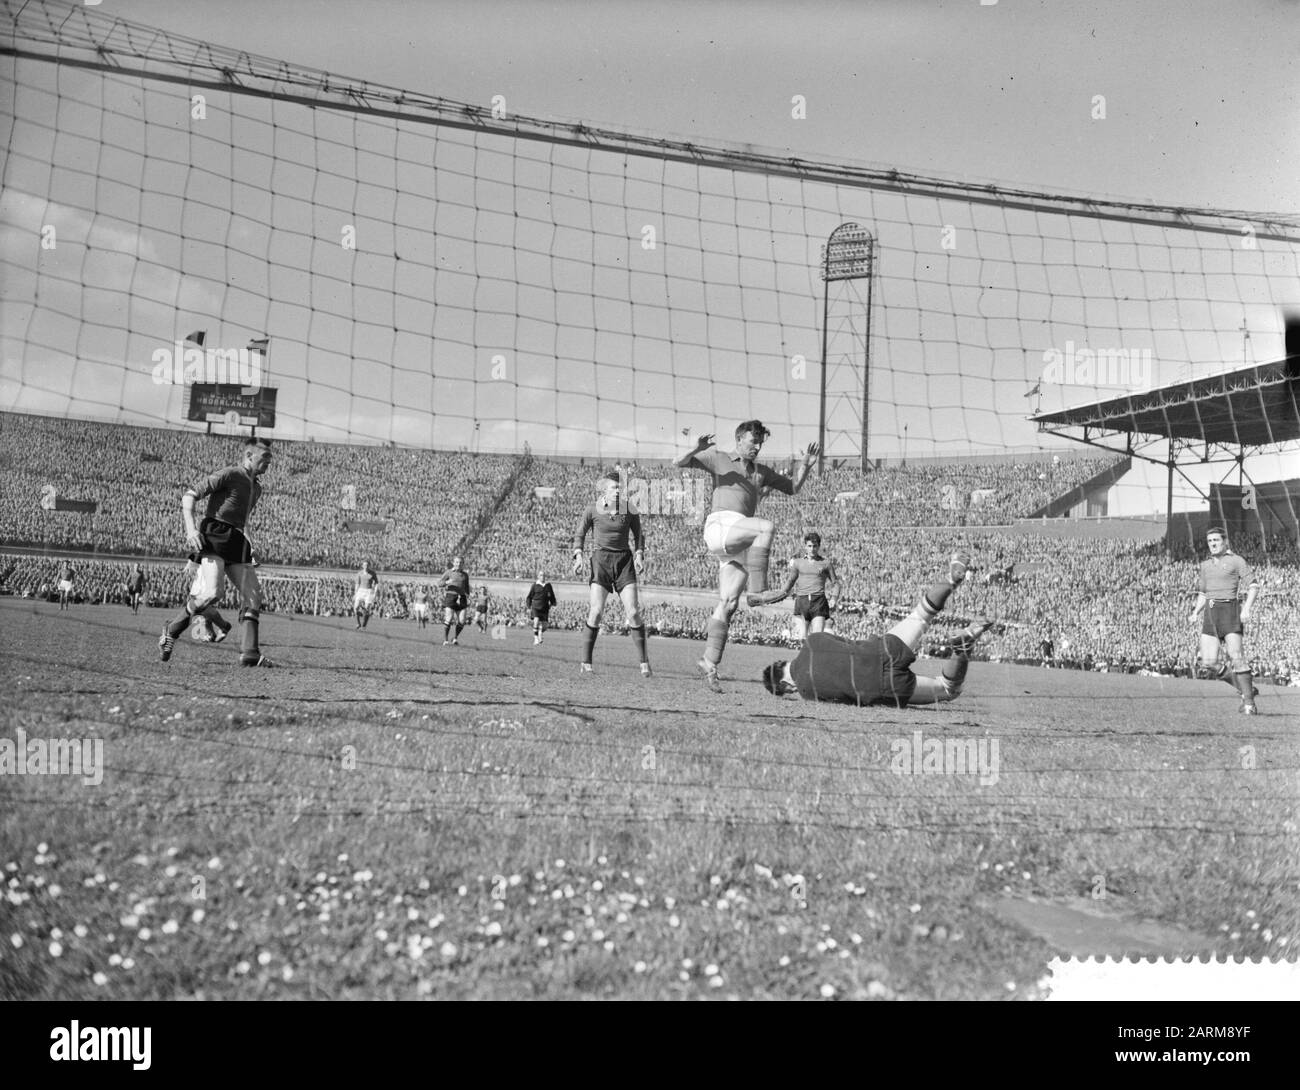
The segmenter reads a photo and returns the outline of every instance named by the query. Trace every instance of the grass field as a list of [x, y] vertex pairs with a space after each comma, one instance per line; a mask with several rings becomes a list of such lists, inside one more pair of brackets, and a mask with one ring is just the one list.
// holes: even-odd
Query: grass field
[[[972, 664], [963, 698], [932, 710], [853, 709], [772, 699], [756, 680], [772, 650], [732, 645], [722, 666], [726, 692], [711, 695], [694, 676], [699, 643], [652, 640], [656, 677], [640, 679], [628, 638], [601, 637], [594, 678], [576, 676], [576, 636], [553, 632], [539, 649], [521, 629], [500, 640], [467, 631], [459, 648], [441, 648], [441, 628], [380, 621], [358, 634], [349, 620], [267, 616], [262, 639], [283, 670], [239, 670], [235, 646], [181, 643], [169, 665], [157, 661], [162, 612], [1, 601], [5, 739], [102, 739], [104, 771], [98, 786], [71, 775], [0, 775], [0, 998], [1041, 998], [1048, 959], [1071, 945], [1052, 937], [1051, 909], [1088, 917], [1101, 946], [1179, 952], [1289, 956], [1300, 932], [1296, 816], [1300, 691], [1262, 687], [1258, 718], [1236, 716], [1236, 695], [1224, 684]], [[997, 745], [997, 773], [899, 774], [897, 754], [936, 738]]]

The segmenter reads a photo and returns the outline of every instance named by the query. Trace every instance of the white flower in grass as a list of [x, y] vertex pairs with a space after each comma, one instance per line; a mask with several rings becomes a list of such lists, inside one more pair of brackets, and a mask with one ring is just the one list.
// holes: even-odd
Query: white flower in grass
[[720, 988], [724, 986], [724, 978], [720, 976], [714, 976], [709, 979], [709, 986], [712, 988]]
[[129, 957], [125, 957], [122, 962], [122, 969], [128, 971], [135, 967], [135, 962], [133, 958]]
[[191, 916], [191, 920], [195, 925], [200, 923], [205, 919], [206, 914], [204, 910], [200, 908], [193, 910]]
[[869, 998], [880, 998], [885, 996], [888, 992], [887, 988], [881, 981], [873, 980], [867, 984], [866, 991]]
[[669, 926], [676, 929], [680, 924], [680, 918], [675, 914], [669, 915], [668, 922]]
[[647, 964], [643, 961], [638, 960], [633, 967], [635, 973], [641, 974], [647, 972]]
[[457, 952], [457, 948], [455, 944], [449, 941], [445, 941], [440, 948], [440, 953], [443, 958], [451, 958], [455, 956]]
[[207, 864], [208, 868], [212, 870], [218, 870], [222, 868], [222, 863], [219, 857], [214, 856]]
[[571, 943], [575, 941], [576, 935], [571, 929], [564, 932], [561, 937], [564, 942]]
[[47, 843], [41, 842], [37, 847], [37, 852], [43, 855], [49, 851], [49, 847]]
[[22, 935], [15, 932], [10, 937], [10, 941], [13, 947], [17, 949], [22, 947], [24, 944], [24, 940]]
[[788, 967], [791, 963], [791, 958], [787, 955], [783, 955], [778, 961], [778, 965], [781, 967]]
[[679, 979], [683, 982], [689, 982], [690, 978], [690, 974], [686, 971], [679, 971]]
[[139, 929], [138, 935], [139, 939], [146, 942], [150, 940], [152, 936], [152, 932], [148, 927]]
[[291, 966], [285, 965], [281, 973], [282, 979], [286, 982], [291, 981], [294, 975], [294, 971]]
[[85, 938], [88, 934], [88, 929], [84, 924], [78, 923], [73, 928], [74, 935], [79, 938]]
[[604, 950], [609, 953], [613, 952], [615, 948], [615, 943], [611, 940], [605, 942], [603, 946]]
[[598, 892], [602, 891], [604, 887], [602, 882], [598, 880], [592, 882], [591, 887], [592, 891]]
[[488, 937], [496, 937], [502, 935], [502, 927], [499, 921], [493, 921], [484, 928], [484, 934]]
[[47, 891], [50, 897], [55, 898], [60, 897], [62, 890], [58, 884], [50, 884]]
[[98, 971], [93, 974], [92, 979], [93, 983], [98, 986], [105, 986], [108, 982], [108, 978], [106, 974], [101, 971]]
[[237, 963], [235, 969], [236, 973], [242, 975], [246, 974], [250, 971], [251, 967], [250, 963], [244, 959]]
[[604, 932], [601, 930], [594, 930], [591, 937], [593, 941], [600, 942], [604, 940]]
[[544, 936], [538, 936], [536, 943], [537, 947], [544, 948], [549, 946], [549, 940]]
[[820, 986], [819, 990], [821, 997], [828, 999], [833, 998], [836, 993], [835, 987], [832, 984], [826, 983]]
[[263, 951], [258, 954], [257, 959], [258, 963], [263, 966], [269, 965], [272, 960], [272, 954], [268, 951]]
[[164, 923], [161, 929], [164, 934], [175, 934], [179, 929], [179, 923], [174, 919], [170, 919]]
[[115, 952], [108, 957], [108, 962], [111, 967], [117, 967], [121, 965], [123, 960], [122, 955]]

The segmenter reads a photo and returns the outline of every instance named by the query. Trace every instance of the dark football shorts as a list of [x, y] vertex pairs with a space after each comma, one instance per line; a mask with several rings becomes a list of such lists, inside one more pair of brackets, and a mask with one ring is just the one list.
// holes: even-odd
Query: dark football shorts
[[881, 639], [882, 646], [880, 684], [880, 694], [874, 703], [892, 705], [901, 708], [907, 704], [914, 692], [917, 684], [916, 677], [910, 668], [917, 656], [902, 640], [892, 634], [888, 634]]
[[1228, 634], [1243, 635], [1243, 627], [1240, 617], [1240, 603], [1236, 599], [1226, 601], [1212, 601], [1208, 603], [1203, 618], [1202, 634], [1221, 639]]
[[549, 623], [549, 608], [544, 609], [534, 608], [530, 610], [530, 618], [546, 623]]
[[598, 585], [608, 591], [620, 592], [628, 586], [636, 583], [636, 576], [633, 555], [630, 551], [617, 552], [598, 548], [592, 554], [590, 564], [590, 583]]
[[813, 595], [801, 595], [796, 597], [794, 609], [794, 615], [807, 623], [818, 617], [828, 620], [831, 616], [829, 604], [824, 594], [815, 594]]
[[467, 599], [466, 595], [460, 593], [449, 589], [444, 595], [443, 606], [446, 609], [450, 609], [458, 613], [464, 610], [467, 605]]
[[199, 556], [215, 556], [223, 560], [227, 565], [250, 564], [253, 558], [251, 548], [242, 530], [214, 518], [205, 518], [199, 528], [204, 541]]

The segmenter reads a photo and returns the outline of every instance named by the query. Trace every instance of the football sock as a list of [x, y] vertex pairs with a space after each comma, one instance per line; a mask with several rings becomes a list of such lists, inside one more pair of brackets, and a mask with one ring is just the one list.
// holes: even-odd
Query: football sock
[[257, 617], [245, 616], [243, 620], [243, 627], [241, 637], [241, 654], [246, 657], [253, 657], [259, 654], [258, 638], [259, 634], [259, 622]]
[[711, 617], [706, 629], [706, 648], [704, 652], [704, 659], [715, 666], [719, 664], [728, 639], [728, 622]]
[[1253, 702], [1253, 693], [1254, 691], [1252, 673], [1248, 669], [1240, 672], [1234, 672], [1231, 676], [1235, 686], [1247, 702]]
[[648, 662], [646, 643], [646, 633], [644, 625], [630, 628], [639, 656], [639, 662], [644, 663]]
[[968, 657], [964, 655], [956, 655], [946, 661], [941, 673], [943, 684], [952, 693], [959, 691], [964, 681], [969, 664]]
[[954, 588], [952, 584], [946, 581], [941, 581], [933, 584], [927, 589], [921, 600], [920, 608], [932, 617], [943, 609]]
[[452, 627], [450, 623], [446, 623], [444, 627], [444, 642], [449, 642], [451, 638], [451, 627]]
[[457, 623], [455, 627], [455, 637], [453, 638], [458, 638], [462, 631], [465, 626], [461, 623]]
[[768, 576], [770, 545], [762, 545], [754, 544], [747, 550], [746, 564], [748, 575], [747, 592], [755, 594], [766, 592], [768, 588]]
[[590, 624], [585, 624], [584, 628], [582, 648], [582, 663], [590, 665], [592, 660], [594, 644], [599, 633], [599, 629], [591, 626]]

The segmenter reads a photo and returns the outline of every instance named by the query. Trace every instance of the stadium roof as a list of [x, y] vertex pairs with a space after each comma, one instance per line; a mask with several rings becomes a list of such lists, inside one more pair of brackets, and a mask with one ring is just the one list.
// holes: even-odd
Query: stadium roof
[[1130, 446], [1137, 436], [1148, 442], [1157, 438], [1242, 447], [1263, 447], [1300, 439], [1300, 357], [1290, 356], [1282, 360], [1087, 405], [1031, 417], [1041, 431], [1060, 435], [1063, 428], [1084, 428], [1083, 441], [1101, 437], [1089, 433], [1128, 433]]

